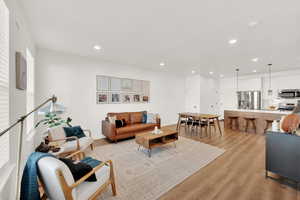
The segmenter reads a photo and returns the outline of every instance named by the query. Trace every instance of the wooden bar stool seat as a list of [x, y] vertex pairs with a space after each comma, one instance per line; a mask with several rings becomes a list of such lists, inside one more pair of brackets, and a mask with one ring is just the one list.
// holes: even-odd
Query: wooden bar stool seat
[[228, 117], [229, 119], [229, 125], [230, 129], [233, 129], [233, 126], [234, 124], [237, 131], [239, 128], [238, 118], [240, 117], [236, 116], [230, 116]]
[[264, 130], [264, 132], [265, 134], [270, 126], [271, 124], [272, 126], [273, 120], [266, 120], [266, 126]]
[[246, 117], [244, 118], [246, 122], [245, 132], [248, 132], [249, 124], [251, 123], [253, 128], [256, 134], [256, 121], [255, 123], [256, 118], [250, 117]]

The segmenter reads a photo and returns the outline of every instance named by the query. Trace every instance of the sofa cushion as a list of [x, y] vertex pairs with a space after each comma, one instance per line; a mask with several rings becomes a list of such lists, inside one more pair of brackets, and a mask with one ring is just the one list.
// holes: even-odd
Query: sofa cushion
[[117, 121], [118, 120], [122, 120], [124, 119], [126, 123], [126, 124], [130, 124], [130, 114], [126, 112], [122, 112], [124, 113], [108, 113], [107, 116], [109, 117], [116, 116]]
[[63, 127], [64, 130], [66, 134], [66, 137], [77, 136], [75, 137], [80, 138], [85, 137], [85, 135], [81, 127], [79, 126], [75, 126], [71, 127]]
[[116, 128], [120, 128], [124, 126], [123, 121], [124, 120], [116, 120], [115, 123]]
[[141, 131], [149, 129], [154, 129], [155, 126], [157, 126], [157, 124], [145, 124], [142, 123], [138, 124], [134, 124], [130, 125], [120, 128], [116, 129], [116, 130], [117, 135], [129, 133], [133, 132], [132, 133]]
[[142, 123], [143, 116], [143, 112], [133, 112], [131, 113], [130, 114], [130, 118], [131, 124]]
[[[58, 158], [67, 165], [71, 172], [75, 181], [77, 181], [87, 174], [93, 170], [93, 168], [89, 165], [83, 162], [73, 163], [75, 162], [71, 159], [65, 158]], [[85, 181], [89, 182], [93, 182], [97, 181], [95, 174], [92, 174], [92, 175], [85, 180]]]
[[141, 114], [143, 115], [142, 119], [142, 123], [146, 123], [147, 121], [147, 111], [145, 111]]
[[157, 115], [153, 113], [147, 113], [147, 122], [145, 123], [151, 123], [149, 124], [156, 123], [156, 120], [157, 116], [156, 118]]

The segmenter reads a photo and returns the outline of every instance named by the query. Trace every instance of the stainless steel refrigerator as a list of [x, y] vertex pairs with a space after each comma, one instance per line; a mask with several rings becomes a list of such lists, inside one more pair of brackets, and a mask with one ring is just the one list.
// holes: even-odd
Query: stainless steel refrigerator
[[238, 105], [238, 109], [243, 109], [256, 110], [260, 110], [261, 108], [261, 91], [254, 90], [256, 91], [238, 91], [237, 93]]

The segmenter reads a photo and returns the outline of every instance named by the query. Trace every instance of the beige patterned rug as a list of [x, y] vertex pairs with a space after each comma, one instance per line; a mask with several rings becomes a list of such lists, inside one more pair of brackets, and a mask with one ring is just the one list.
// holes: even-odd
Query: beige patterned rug
[[151, 159], [147, 155], [147, 151], [141, 148], [140, 151], [137, 150], [138, 146], [133, 139], [119, 142], [116, 144], [111, 144], [95, 147], [97, 148], [91, 154], [101, 160], [112, 160], [114, 165], [116, 177], [117, 189], [117, 196], [113, 198], [110, 187], [99, 199], [120, 200], [151, 200], [159, 198], [163, 194], [211, 162], [224, 153], [224, 150], [186, 138], [180, 137], [178, 142], [176, 144], [176, 148], [172, 143], [159, 148], [153, 149]]

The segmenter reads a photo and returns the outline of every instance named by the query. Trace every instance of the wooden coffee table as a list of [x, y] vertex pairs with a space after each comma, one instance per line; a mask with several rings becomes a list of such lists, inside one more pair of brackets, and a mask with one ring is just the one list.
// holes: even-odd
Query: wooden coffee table
[[138, 149], [139, 151], [140, 146], [142, 146], [147, 149], [148, 149], [148, 156], [151, 157], [151, 149], [156, 148], [154, 147], [159, 147], [168, 143], [172, 143], [173, 142], [176, 148], [176, 143], [175, 143], [178, 139], [178, 133], [176, 130], [172, 130], [167, 128], [163, 128], [162, 126], [161, 131], [163, 132], [159, 134], [155, 134], [151, 133], [153, 131], [148, 131], [143, 133], [137, 134], [135, 138], [136, 143], [139, 145]]

